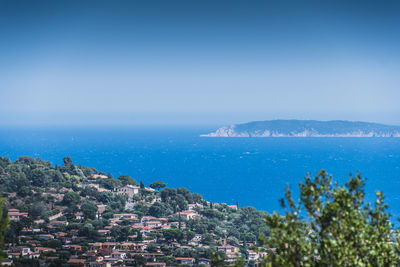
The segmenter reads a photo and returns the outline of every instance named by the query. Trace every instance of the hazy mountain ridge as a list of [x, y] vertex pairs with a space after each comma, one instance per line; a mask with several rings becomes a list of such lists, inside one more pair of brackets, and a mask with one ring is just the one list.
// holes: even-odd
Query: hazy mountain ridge
[[375, 123], [365, 122], [339, 121], [341, 120], [329, 121], [303, 120], [271, 120], [269, 121], [258, 121], [222, 127], [211, 133], [202, 135], [204, 137], [400, 137], [400, 126], [393, 126]]

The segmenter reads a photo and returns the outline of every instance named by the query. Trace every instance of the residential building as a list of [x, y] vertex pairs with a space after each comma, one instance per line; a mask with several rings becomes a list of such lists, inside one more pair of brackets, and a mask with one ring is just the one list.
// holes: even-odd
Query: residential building
[[28, 217], [28, 213], [24, 212], [21, 212], [17, 209], [9, 209], [8, 213], [10, 220], [14, 221], [18, 221], [23, 217]]
[[134, 195], [138, 194], [140, 189], [140, 187], [139, 186], [129, 185], [125, 185], [125, 186], [117, 188], [114, 188], [114, 192], [118, 194], [123, 194], [127, 195], [129, 199], [132, 199]]

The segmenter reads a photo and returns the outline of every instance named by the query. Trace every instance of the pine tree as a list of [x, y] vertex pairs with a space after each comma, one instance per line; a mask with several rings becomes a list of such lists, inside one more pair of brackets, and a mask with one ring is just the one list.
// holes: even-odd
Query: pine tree
[[4, 211], [6, 211], [4, 205], [5, 202], [3, 198], [1, 196], [0, 198], [0, 261], [2, 260], [3, 254], [3, 247], [5, 232], [8, 228], [9, 224], [9, 219], [8, 214]]
[[313, 180], [309, 175], [300, 185], [300, 199], [298, 204], [293, 200], [291, 191], [287, 187], [285, 199], [281, 201], [282, 205], [286, 210], [285, 217], [275, 213], [267, 217], [267, 223], [271, 230], [270, 236], [267, 241], [268, 247], [274, 249], [275, 253], [269, 253], [262, 266], [399, 266], [400, 260], [398, 240], [392, 243], [390, 239], [392, 228], [390, 221], [390, 215], [386, 212], [388, 205], [384, 204], [384, 197], [382, 192], [376, 192], [377, 198], [375, 205], [364, 202], [364, 191], [365, 181], [359, 174], [355, 177], [350, 177], [350, 181], [343, 186], [333, 182], [332, 177], [322, 170]]

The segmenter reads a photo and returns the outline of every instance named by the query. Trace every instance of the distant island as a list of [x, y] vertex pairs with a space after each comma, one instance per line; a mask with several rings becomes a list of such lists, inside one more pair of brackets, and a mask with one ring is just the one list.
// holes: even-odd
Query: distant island
[[211, 133], [200, 135], [203, 137], [400, 137], [400, 126], [395, 126], [366, 122], [356, 122], [339, 120], [329, 121], [305, 120], [271, 120], [267, 121], [258, 121], [222, 127]]

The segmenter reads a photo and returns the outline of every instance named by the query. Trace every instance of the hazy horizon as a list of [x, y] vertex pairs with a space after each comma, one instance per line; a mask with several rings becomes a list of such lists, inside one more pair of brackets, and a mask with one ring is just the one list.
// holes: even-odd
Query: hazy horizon
[[154, 1], [150, 2], [102, 1], [0, 1], [0, 33], [3, 38], [0, 44], [0, 125], [213, 125], [217, 126], [261, 120], [284, 119], [343, 120], [375, 122], [400, 126], [400, 49], [400, 1], [289, 1], [200, 1]]

